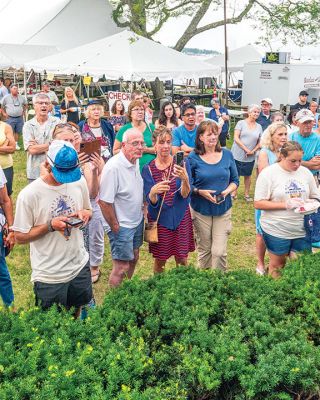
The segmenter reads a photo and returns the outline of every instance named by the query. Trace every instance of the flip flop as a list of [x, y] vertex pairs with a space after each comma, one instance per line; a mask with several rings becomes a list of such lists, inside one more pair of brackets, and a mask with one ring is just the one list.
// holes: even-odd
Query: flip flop
[[245, 201], [248, 202], [253, 202], [253, 198], [252, 198], [249, 196], [244, 196]]
[[101, 271], [99, 269], [95, 274], [91, 275], [91, 279], [92, 283], [93, 284], [98, 282], [101, 275]]
[[266, 274], [266, 271], [264, 271], [260, 270], [262, 269], [256, 268], [256, 274], [261, 275], [262, 276]]

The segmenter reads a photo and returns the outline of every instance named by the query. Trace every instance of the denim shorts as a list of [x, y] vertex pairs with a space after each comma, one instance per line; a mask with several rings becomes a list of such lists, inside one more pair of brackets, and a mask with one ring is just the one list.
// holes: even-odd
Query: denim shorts
[[261, 210], [259, 209], [255, 209], [255, 221], [256, 229], [256, 233], [261, 235], [263, 234], [262, 231], [261, 224], [260, 226]]
[[9, 116], [5, 122], [9, 124], [13, 130], [14, 133], [22, 134], [22, 133], [24, 122], [23, 116], [19, 117], [11, 117]]
[[112, 260], [130, 261], [134, 259], [134, 249], [138, 249], [142, 245], [143, 241], [143, 236], [144, 220], [142, 219], [141, 223], [137, 227], [133, 228], [120, 227], [119, 232], [115, 233], [111, 231], [108, 232], [108, 234], [111, 250]]
[[291, 252], [301, 252], [305, 251], [312, 252], [312, 247], [311, 243], [309, 239], [305, 237], [294, 239], [285, 239], [276, 237], [266, 233], [266, 232], [262, 231], [263, 237], [267, 248], [272, 254], [279, 255], [287, 255]]

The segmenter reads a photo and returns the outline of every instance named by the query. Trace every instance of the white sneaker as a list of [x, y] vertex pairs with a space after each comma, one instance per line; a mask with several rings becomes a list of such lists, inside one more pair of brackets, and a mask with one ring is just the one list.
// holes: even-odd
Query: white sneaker
[[21, 149], [18, 143], [16, 143], [16, 150], [21, 150]]

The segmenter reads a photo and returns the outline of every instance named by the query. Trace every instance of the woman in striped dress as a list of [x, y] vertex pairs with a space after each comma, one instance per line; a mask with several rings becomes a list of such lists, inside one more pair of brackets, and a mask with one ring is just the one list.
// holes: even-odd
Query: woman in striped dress
[[157, 273], [163, 272], [166, 262], [170, 257], [174, 256], [177, 265], [187, 265], [188, 253], [195, 250], [195, 245], [194, 241], [191, 217], [189, 206], [190, 200], [190, 168], [187, 159], [182, 167], [174, 164], [174, 160], [171, 154], [172, 140], [172, 135], [171, 130], [164, 126], [160, 125], [153, 133], [153, 142], [157, 156], [156, 158], [143, 168], [142, 175], [144, 182], [144, 190], [148, 205], [148, 222], [156, 222], [163, 199], [163, 204], [158, 222], [158, 243], [149, 243], [149, 250], [154, 258], [154, 272]]

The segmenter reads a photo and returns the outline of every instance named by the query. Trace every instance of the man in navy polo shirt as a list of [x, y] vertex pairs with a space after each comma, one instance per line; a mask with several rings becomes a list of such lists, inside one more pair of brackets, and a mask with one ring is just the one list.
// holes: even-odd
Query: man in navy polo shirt
[[261, 125], [263, 132], [271, 123], [271, 116], [272, 100], [269, 98], [263, 98], [261, 101], [261, 111], [259, 116], [256, 121], [258, 123]]
[[196, 132], [197, 128], [196, 121], [196, 109], [195, 105], [190, 103], [183, 106], [181, 110], [181, 114], [184, 124], [178, 127], [173, 130], [172, 149], [173, 155], [179, 151], [184, 151], [186, 157], [194, 149], [195, 145]]
[[209, 113], [209, 118], [217, 122], [220, 127], [222, 126], [221, 131], [219, 137], [220, 144], [222, 147], [226, 147], [226, 142], [229, 130], [229, 123], [230, 117], [227, 109], [226, 108], [221, 106], [219, 101], [220, 100], [215, 98], [211, 100], [212, 109]]

